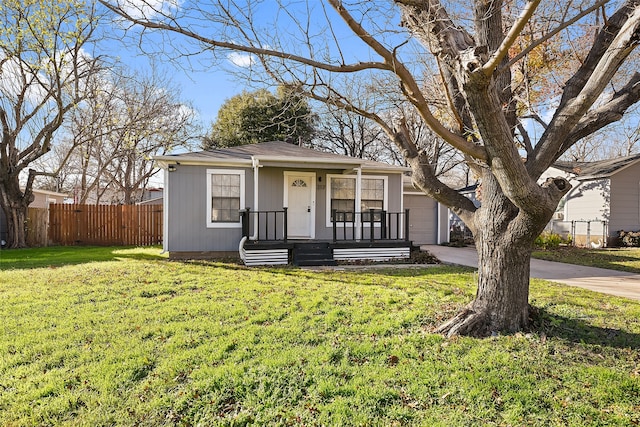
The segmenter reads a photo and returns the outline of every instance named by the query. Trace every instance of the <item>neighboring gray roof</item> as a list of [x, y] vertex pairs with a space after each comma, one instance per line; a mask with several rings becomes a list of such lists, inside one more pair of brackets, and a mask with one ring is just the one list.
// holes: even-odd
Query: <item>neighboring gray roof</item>
[[562, 170], [566, 172], [576, 174], [576, 177], [581, 180], [603, 178], [609, 177], [619, 171], [639, 161], [640, 161], [640, 154], [636, 155], [592, 162], [575, 162], [557, 161], [553, 166], [558, 169]]
[[331, 153], [319, 151], [280, 141], [267, 142], [195, 152], [183, 153], [170, 155], [156, 156], [155, 159], [161, 162], [196, 162], [205, 164], [209, 162], [214, 163], [218, 162], [235, 163], [250, 163], [254, 158], [264, 162], [278, 162], [329, 164], [359, 166], [368, 169], [378, 169], [403, 171], [410, 169], [404, 167]]

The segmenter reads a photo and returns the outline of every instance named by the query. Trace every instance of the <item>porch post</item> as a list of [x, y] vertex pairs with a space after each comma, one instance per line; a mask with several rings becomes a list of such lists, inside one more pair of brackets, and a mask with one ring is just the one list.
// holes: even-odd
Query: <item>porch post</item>
[[405, 213], [404, 234], [404, 240], [408, 242], [409, 240], [409, 227], [410, 229], [409, 222], [409, 208], [405, 209]]
[[[355, 200], [354, 212], [355, 222], [355, 232], [356, 230], [355, 240], [359, 241], [362, 237], [361, 228], [362, 217], [361, 213], [361, 209], [362, 203], [361, 204], [362, 181], [362, 171], [360, 166], [354, 170], [356, 170], [356, 177]], [[360, 213], [360, 215], [357, 214]]]
[[240, 215], [241, 213], [242, 234], [243, 237], [249, 237], [249, 220], [250, 214], [249, 216], [250, 208], [248, 207], [244, 208], [246, 209], [241, 210]]
[[334, 244], [337, 240], [337, 211], [338, 210], [334, 209], [332, 211], [332, 232], [333, 242]]
[[381, 231], [381, 237], [380, 235], [381, 240], [384, 240], [390, 238], [387, 234], [387, 213], [388, 212], [383, 209], [381, 212], [381, 227], [380, 225]]
[[284, 228], [283, 233], [283, 238], [284, 242], [287, 242], [288, 234], [288, 207], [283, 207], [283, 213], [284, 211], [283, 220], [284, 225], [283, 223]]
[[369, 209], [369, 214], [370, 234], [370, 241], [373, 242], [374, 240], [374, 214], [375, 210], [373, 209]]

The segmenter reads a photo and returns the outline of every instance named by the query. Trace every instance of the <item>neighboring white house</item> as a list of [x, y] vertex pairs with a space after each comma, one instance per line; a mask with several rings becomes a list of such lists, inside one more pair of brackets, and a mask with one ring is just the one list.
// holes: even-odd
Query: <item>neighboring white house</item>
[[550, 226], [555, 232], [562, 234], [572, 234], [579, 244], [588, 244], [592, 242], [606, 241], [610, 244], [620, 230], [631, 231], [640, 230], [640, 155], [592, 162], [557, 162], [545, 172], [542, 178], [562, 176], [568, 179], [573, 186], [560, 203], [555, 217]]

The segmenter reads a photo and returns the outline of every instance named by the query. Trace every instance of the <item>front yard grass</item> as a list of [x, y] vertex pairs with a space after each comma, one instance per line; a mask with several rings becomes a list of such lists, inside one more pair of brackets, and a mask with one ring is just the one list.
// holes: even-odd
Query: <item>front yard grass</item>
[[553, 249], [543, 250], [537, 250], [532, 254], [535, 258], [572, 264], [596, 267], [624, 271], [635, 273], [640, 273], [640, 248], [613, 248], [591, 249], [567, 246]]
[[538, 312], [533, 331], [487, 339], [459, 338], [448, 340], [431, 332], [433, 327], [469, 302], [475, 294], [474, 273], [469, 269], [446, 267], [345, 271], [312, 271], [289, 268], [246, 268], [231, 264], [171, 262], [160, 258], [158, 249], [93, 249], [97, 262], [79, 255], [84, 248], [58, 248], [72, 253], [57, 258], [52, 267], [36, 261], [55, 254], [55, 249], [32, 250], [30, 263], [17, 261], [19, 251], [0, 252], [0, 425], [127, 426], [253, 425], [408, 426], [538, 425], [542, 426], [637, 425], [640, 421], [640, 303], [540, 281], [532, 282], [531, 299]]

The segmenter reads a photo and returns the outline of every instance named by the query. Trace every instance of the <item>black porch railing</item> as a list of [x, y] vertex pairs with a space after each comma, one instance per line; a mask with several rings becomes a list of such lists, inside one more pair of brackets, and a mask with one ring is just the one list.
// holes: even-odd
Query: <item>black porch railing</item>
[[240, 211], [242, 227], [242, 235], [245, 237], [255, 237], [255, 240], [262, 241], [280, 241], [287, 242], [287, 209], [286, 207], [281, 210], [261, 211], [251, 211], [249, 207]]
[[[333, 210], [331, 219], [332, 227], [332, 242], [343, 241], [387, 241], [392, 240], [409, 242], [409, 208], [402, 212], [390, 212], [372, 209], [364, 212], [346, 212]], [[287, 242], [288, 238], [287, 231], [287, 221], [288, 211], [286, 207], [281, 210], [256, 211], [246, 208], [240, 211], [243, 236], [257, 241], [280, 242]]]
[[367, 240], [371, 241], [384, 240], [400, 240], [409, 241], [409, 208], [402, 212], [388, 212], [384, 210], [378, 210], [372, 209], [364, 212], [332, 211], [332, 231], [333, 241], [344, 240]]

